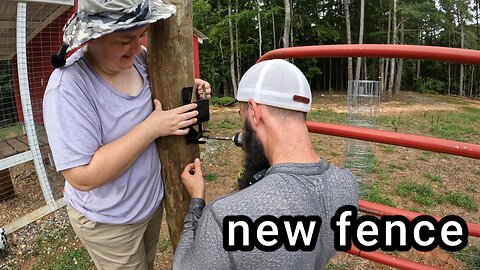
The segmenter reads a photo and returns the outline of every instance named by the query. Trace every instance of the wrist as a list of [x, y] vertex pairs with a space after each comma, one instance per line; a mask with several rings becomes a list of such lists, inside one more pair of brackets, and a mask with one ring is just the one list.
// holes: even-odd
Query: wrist
[[192, 193], [191, 198], [193, 199], [195, 198], [200, 199], [204, 199], [205, 195], [204, 196], [204, 192], [194, 192], [196, 193]]
[[156, 133], [155, 135], [154, 128], [153, 130], [152, 125], [149, 120], [151, 118], [149, 117], [148, 117], [137, 126], [146, 137], [150, 142], [154, 141], [157, 137], [159, 137]]

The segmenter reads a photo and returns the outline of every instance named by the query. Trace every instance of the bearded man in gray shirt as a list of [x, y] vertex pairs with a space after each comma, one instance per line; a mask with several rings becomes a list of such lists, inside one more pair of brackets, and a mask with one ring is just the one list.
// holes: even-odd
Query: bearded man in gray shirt
[[[335, 253], [334, 244], [334, 233], [330, 226], [330, 220], [341, 206], [348, 205], [358, 206], [358, 187], [354, 176], [347, 170], [338, 168], [321, 159], [314, 149], [306, 125], [306, 113], [310, 111], [312, 98], [309, 84], [302, 72], [295, 65], [283, 60], [268, 60], [255, 65], [246, 72], [239, 85], [237, 99], [240, 103], [240, 110], [244, 133], [244, 149], [246, 153], [243, 182], [247, 187], [235, 193], [218, 198], [205, 207], [204, 195], [205, 185], [199, 159], [195, 159], [194, 163], [187, 165], [182, 175], [182, 181], [192, 198], [190, 210], [185, 219], [184, 228], [174, 258], [174, 269], [322, 269]], [[258, 240], [255, 225], [248, 229], [254, 233], [240, 235], [233, 241], [241, 242], [251, 235], [247, 242], [250, 246], [237, 249], [225, 246], [231, 239], [226, 239], [228, 230], [225, 226], [232, 217], [239, 217], [253, 221], [280, 218], [276, 225], [282, 225], [285, 217], [298, 220], [314, 217], [322, 221], [321, 225], [310, 248], [303, 248], [287, 246], [288, 239], [283, 230], [276, 230], [271, 225], [263, 227], [265, 233], [262, 241]], [[277, 243], [275, 248], [259, 248], [255, 241], [265, 243]], [[264, 167], [269, 169], [256, 174]], [[285, 234], [275, 238], [275, 233], [281, 234]], [[252, 180], [252, 174], [259, 182]], [[291, 223], [294, 227], [300, 223]]]

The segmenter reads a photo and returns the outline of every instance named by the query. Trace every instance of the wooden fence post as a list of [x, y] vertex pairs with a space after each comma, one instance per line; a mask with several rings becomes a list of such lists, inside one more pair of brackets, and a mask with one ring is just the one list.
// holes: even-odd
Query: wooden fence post
[[[148, 36], [148, 69], [153, 98], [159, 99], [165, 111], [182, 105], [181, 94], [181, 88], [194, 85], [193, 50], [192, 38], [193, 34], [192, 5], [192, 0], [170, 0], [177, 8], [176, 15], [169, 18], [150, 25]], [[183, 221], [189, 207], [190, 199], [181, 182], [180, 176], [185, 166], [193, 161], [195, 157], [199, 157], [199, 146], [195, 144], [185, 144], [185, 136], [172, 136], [158, 139], [156, 143], [162, 164], [162, 175], [165, 186], [165, 206], [166, 216], [173, 248], [175, 251], [181, 233], [183, 229]]]

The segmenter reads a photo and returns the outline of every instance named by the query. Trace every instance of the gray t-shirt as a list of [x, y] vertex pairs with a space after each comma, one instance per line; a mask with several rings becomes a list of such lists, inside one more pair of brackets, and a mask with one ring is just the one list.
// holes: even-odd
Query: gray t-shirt
[[[292, 163], [278, 164], [271, 167], [266, 173], [263, 179], [251, 186], [233, 194], [222, 197], [212, 202], [201, 212], [203, 200], [193, 199], [191, 204], [190, 211], [185, 219], [185, 228], [181, 236], [174, 259], [174, 270], [193, 269], [293, 269], [322, 269], [335, 253], [334, 244], [334, 233], [330, 226], [330, 221], [337, 209], [344, 205], [353, 205], [358, 207], [359, 192], [355, 177], [347, 170], [338, 168], [325, 161], [305, 164]], [[282, 245], [278, 250], [267, 252], [255, 248], [249, 252], [240, 251], [228, 252], [223, 249], [223, 217], [231, 215], [246, 215], [254, 221], [261, 216], [269, 215], [277, 217], [284, 216], [308, 216], [315, 215], [321, 217], [322, 223], [314, 251], [309, 252], [301, 251], [292, 252], [288, 251]]]
[[[135, 67], [143, 78], [144, 84], [142, 89], [137, 96], [130, 96], [119, 92], [101, 78], [87, 61], [81, 49], [68, 58], [66, 64], [63, 68], [57, 69], [52, 73], [46, 89], [43, 103], [44, 113], [44, 121], [56, 168], [60, 171], [88, 164], [94, 154], [101, 146], [109, 143], [124, 135], [141, 122], [151, 113], [153, 108], [150, 87], [147, 75], [146, 59], [144, 55], [138, 55], [135, 60]], [[91, 220], [96, 222], [114, 224], [129, 224], [141, 222], [150, 216], [159, 206], [164, 194], [162, 181], [160, 160], [154, 142], [147, 148], [123, 174], [109, 183], [87, 192], [78, 191], [66, 181], [64, 195], [66, 203], [77, 210]]]

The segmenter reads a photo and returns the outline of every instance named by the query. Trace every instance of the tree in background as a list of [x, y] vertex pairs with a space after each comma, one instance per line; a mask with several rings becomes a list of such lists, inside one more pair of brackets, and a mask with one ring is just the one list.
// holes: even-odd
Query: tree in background
[[[210, 81], [214, 90], [214, 95], [221, 96], [226, 95], [233, 96], [242, 72], [254, 64], [261, 54], [279, 47], [292, 46], [294, 40], [296, 46], [339, 44], [348, 44], [353, 40], [367, 44], [412, 44], [477, 49], [479, 33], [479, 17], [480, 0], [381, 0], [375, 1], [353, 0], [243, 0], [194, 0], [194, 26], [207, 35], [209, 39], [200, 49], [201, 68], [202, 76]], [[480, 96], [479, 82], [480, 72], [472, 66], [428, 61], [380, 59], [371, 59], [364, 61], [357, 59], [355, 77], [377, 79], [381, 80], [381, 87], [393, 96], [399, 93], [403, 89], [422, 92], [471, 96]], [[353, 62], [341, 58], [296, 59], [295, 63], [306, 75], [314, 90], [328, 91], [333, 89], [344, 90], [348, 79], [353, 79]]]

